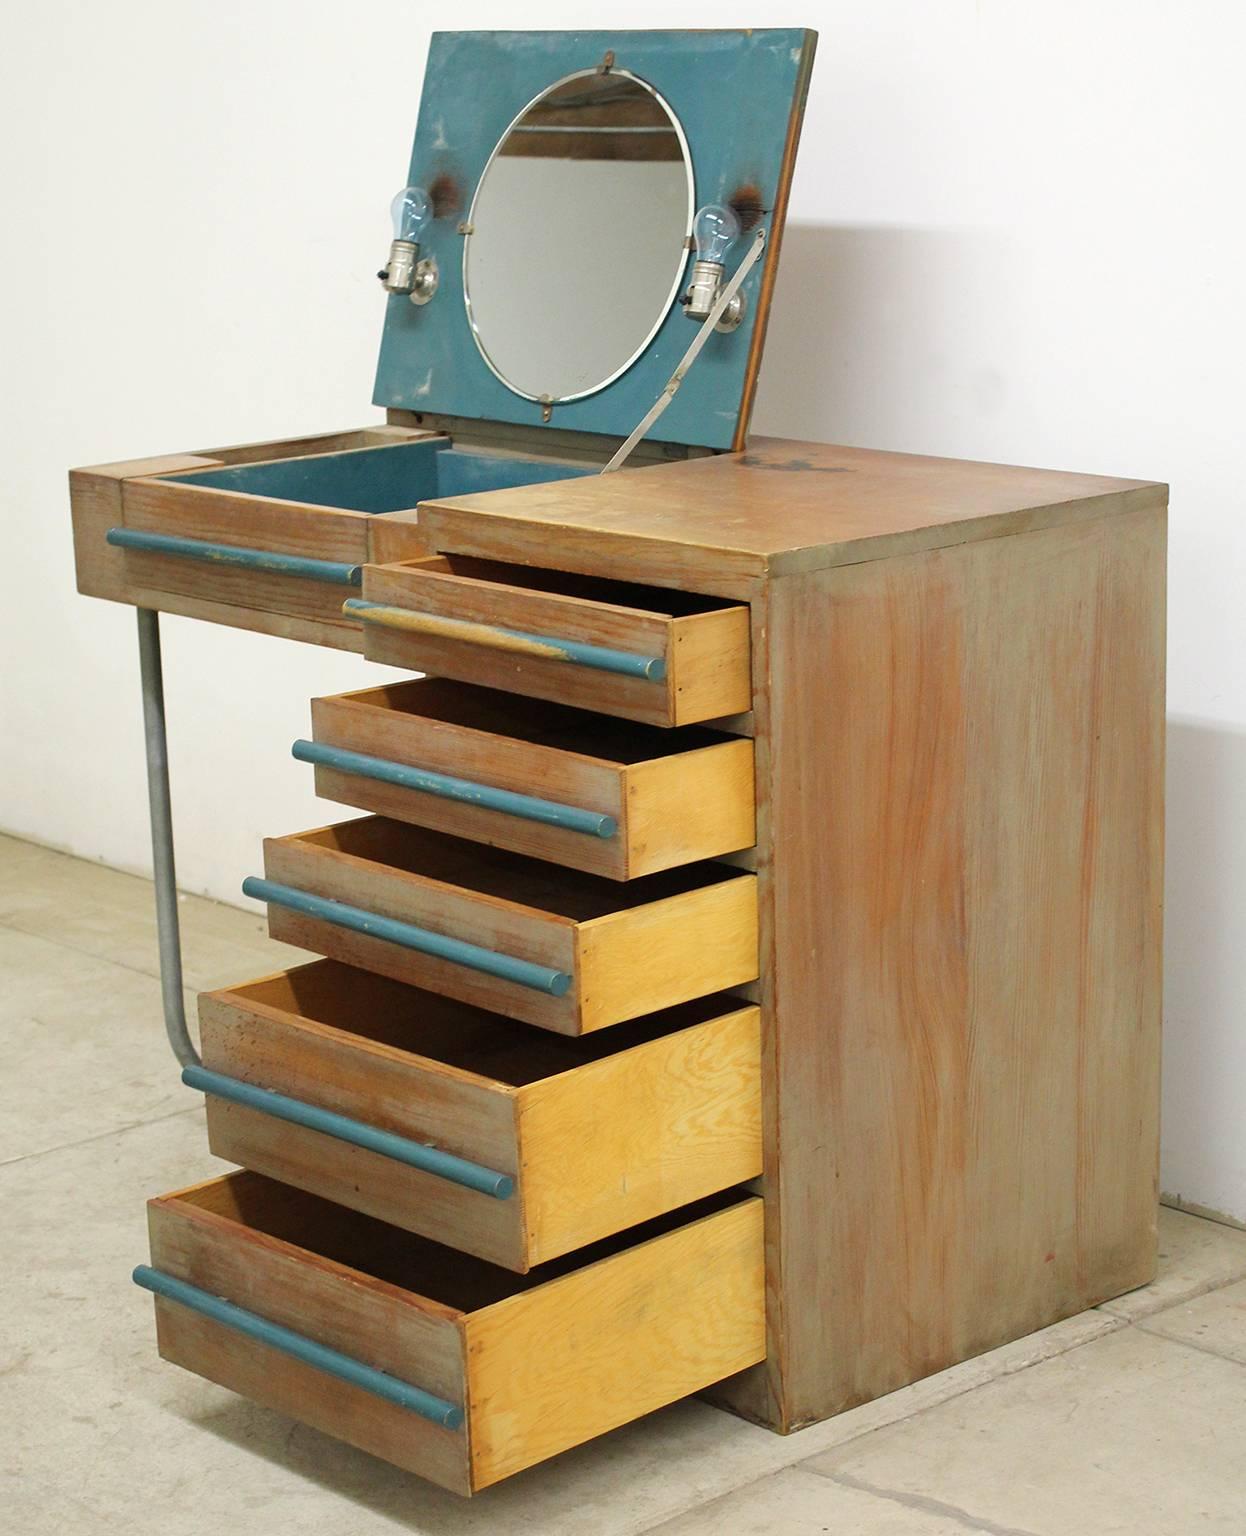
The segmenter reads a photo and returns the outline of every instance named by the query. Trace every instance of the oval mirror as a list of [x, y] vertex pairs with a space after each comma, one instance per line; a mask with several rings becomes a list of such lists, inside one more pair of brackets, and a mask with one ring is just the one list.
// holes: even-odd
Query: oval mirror
[[471, 204], [464, 250], [464, 291], [472, 333], [487, 364], [507, 387], [524, 397], [560, 403], [594, 393], [614, 381], [646, 350], [681, 287], [693, 206], [692, 168], [683, 129], [663, 99], [646, 83], [625, 71], [587, 71], [558, 80], [519, 114], [492, 152]]

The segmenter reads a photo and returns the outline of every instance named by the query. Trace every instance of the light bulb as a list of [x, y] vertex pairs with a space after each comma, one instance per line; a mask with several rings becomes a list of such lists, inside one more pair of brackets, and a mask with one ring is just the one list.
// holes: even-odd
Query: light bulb
[[431, 215], [431, 201], [422, 187], [410, 186], [398, 192], [392, 200], [393, 238], [398, 241], [418, 244]]
[[[689, 318], [698, 322], [706, 321], [714, 308], [724, 280], [724, 258], [741, 234], [740, 220], [733, 208], [724, 205], [710, 204], [702, 207], [696, 214], [692, 227], [697, 257], [692, 268], [689, 285], [681, 301]], [[736, 293], [717, 323], [718, 330], [733, 330], [740, 324], [744, 310], [744, 295]]]
[[741, 230], [740, 221], [734, 210], [728, 206], [710, 204], [701, 208], [695, 216], [693, 231], [698, 261], [711, 262], [721, 267], [727, 252], [739, 237]]
[[388, 263], [377, 275], [384, 287], [391, 293], [411, 295], [416, 303], [427, 302], [436, 288], [435, 263], [419, 261], [420, 241], [432, 215], [431, 201], [426, 191], [419, 186], [408, 186], [398, 192], [391, 202], [393, 234]]

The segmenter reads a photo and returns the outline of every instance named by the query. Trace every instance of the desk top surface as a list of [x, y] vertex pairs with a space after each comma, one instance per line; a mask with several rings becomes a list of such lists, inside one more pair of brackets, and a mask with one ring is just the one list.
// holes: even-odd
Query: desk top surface
[[880, 558], [1163, 504], [1168, 488], [1158, 483], [762, 437], [744, 452], [433, 502], [421, 508], [421, 518], [440, 547], [535, 562], [557, 542], [560, 555], [591, 546], [643, 568], [660, 563], [664, 549], [681, 577], [695, 573], [744, 583], [787, 573]]

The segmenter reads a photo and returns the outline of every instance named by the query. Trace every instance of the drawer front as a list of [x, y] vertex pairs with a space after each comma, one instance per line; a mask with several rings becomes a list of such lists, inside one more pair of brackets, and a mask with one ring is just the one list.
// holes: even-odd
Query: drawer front
[[377, 817], [265, 842], [265, 879], [245, 881], [244, 893], [268, 904], [270, 934], [279, 940], [562, 1034], [582, 1034], [749, 982], [758, 977], [757, 877], [720, 866], [696, 866], [621, 885]]
[[634, 599], [654, 603], [653, 611], [611, 600], [617, 584], [502, 567], [451, 556], [369, 568], [364, 573], [362, 599], [347, 598], [346, 611], [363, 620], [365, 654], [378, 661], [663, 726], [690, 724], [745, 713], [751, 706], [748, 607], [653, 590]]
[[361, 570], [368, 557], [368, 517], [361, 513], [298, 504], [157, 479], [128, 481], [123, 493], [123, 526], [109, 531], [108, 541], [123, 551], [126, 580], [142, 590], [178, 594], [240, 607], [274, 610], [331, 623], [348, 623], [341, 611], [342, 600], [361, 587]]
[[160, 1352], [166, 1359], [461, 1493], [472, 1492], [761, 1361], [764, 1355], [764, 1274], [761, 1200], [746, 1198], [705, 1207], [595, 1250], [582, 1262], [547, 1267], [523, 1280], [246, 1172], [160, 1198], [150, 1203], [151, 1264], [135, 1271], [136, 1282], [155, 1293]]
[[753, 744], [748, 738], [728, 739], [696, 728], [673, 733], [435, 678], [312, 701], [313, 742], [295, 742], [294, 756], [315, 765], [316, 793], [328, 799], [615, 879], [628, 879], [750, 847], [755, 839]]
[[224, 1159], [520, 1272], [761, 1173], [759, 1010], [730, 1000], [698, 1003], [634, 1026], [583, 1041], [566, 1040], [324, 960], [199, 999], [204, 1070], [188, 1068], [183, 1079], [207, 1092], [210, 1150]]
[[275, 613], [329, 627], [327, 633], [348, 632], [359, 649], [359, 621], [342, 613], [343, 599], [361, 590], [363, 565], [370, 559], [424, 555], [425, 543], [412, 514], [372, 515], [348, 509], [304, 504], [152, 477], [124, 481], [119, 516], [99, 533], [118, 558], [125, 600], [139, 602], [146, 596], [157, 607], [162, 595], [261, 613]]

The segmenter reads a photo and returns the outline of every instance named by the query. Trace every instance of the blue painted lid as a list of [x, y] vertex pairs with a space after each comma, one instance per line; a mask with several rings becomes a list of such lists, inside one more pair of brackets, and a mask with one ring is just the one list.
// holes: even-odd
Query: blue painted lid
[[[429, 190], [434, 214], [419, 237], [419, 255], [436, 263], [438, 288], [430, 302], [417, 306], [404, 294], [389, 295], [373, 399], [376, 405], [420, 413], [626, 437], [658, 398], [697, 332], [680, 303], [696, 253], [676, 239], [670, 247], [670, 307], [654, 306], [653, 329], [635, 360], [624, 361], [605, 385], [555, 398], [488, 355], [489, 332], [481, 313], [482, 283], [473, 275], [475, 331], [465, 297], [465, 254], [474, 238], [478, 262], [482, 239], [471, 223], [476, 195], [495, 149], [528, 108], [559, 82], [566, 82], [555, 101], [583, 108], [586, 95], [607, 85], [617, 95], [655, 95], [666, 108], [666, 142], [685, 144], [692, 177], [687, 213], [714, 203], [734, 209], [743, 231], [723, 260], [727, 282], [761, 226], [767, 234], [762, 253], [744, 281], [745, 313], [738, 330], [713, 334], [649, 437], [663, 442], [720, 449], [742, 448], [750, 414], [816, 35], [802, 28], [695, 32], [481, 32], [433, 34], [407, 183]], [[492, 232], [492, 258], [504, 247], [517, 294], [541, 260], [542, 231], [556, 225], [563, 240], [582, 237], [585, 272], [600, 277], [590, 303], [578, 302], [553, 315], [545, 336], [556, 353], [560, 328], [601, 325], [612, 287], [630, 256], [628, 205], [619, 199], [618, 218], [577, 229], [574, 213], [560, 207], [557, 219], [516, 217], [513, 251]], [[563, 114], [534, 119], [552, 126], [524, 129], [531, 139], [511, 138], [509, 151], [546, 161], [550, 176], [570, 159], [635, 160], [676, 157], [634, 151], [622, 134], [659, 133], [659, 129], [595, 128], [601, 138], [586, 152], [562, 147], [573, 139], [590, 142]]]

